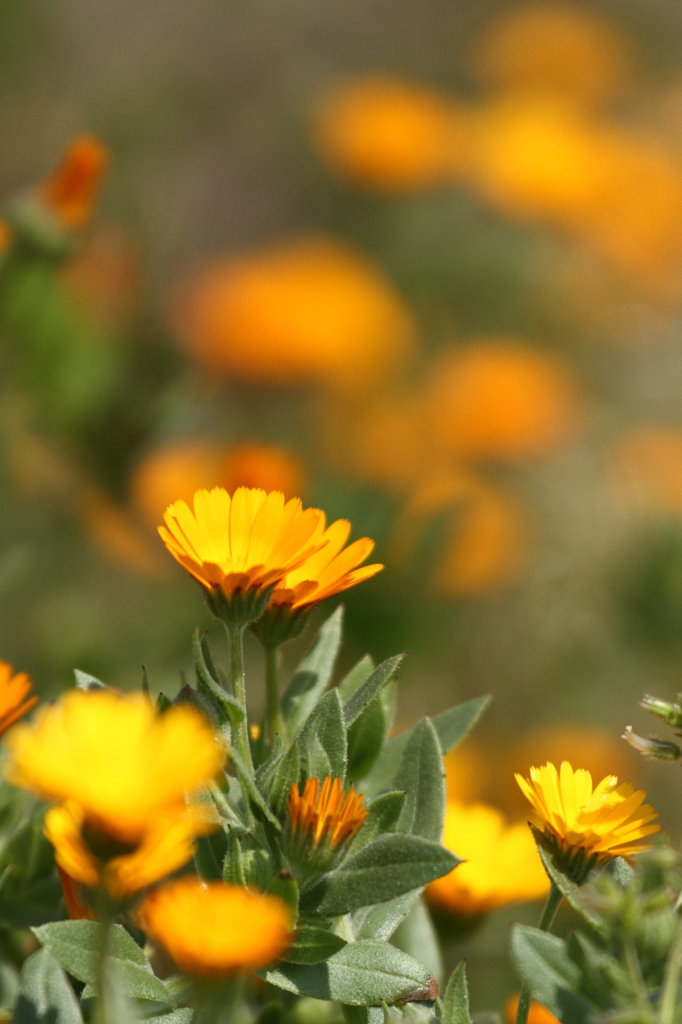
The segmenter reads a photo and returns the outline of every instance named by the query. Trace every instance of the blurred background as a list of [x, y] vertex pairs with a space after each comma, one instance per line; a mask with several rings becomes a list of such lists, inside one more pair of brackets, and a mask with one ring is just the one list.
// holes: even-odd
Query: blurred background
[[[411, 652], [399, 686], [402, 722], [492, 690], [493, 706], [449, 773], [453, 798], [487, 801], [517, 821], [526, 814], [510, 774], [549, 757], [628, 779], [647, 788], [674, 840], [678, 841], [679, 767], [647, 763], [619, 739], [625, 724], [649, 732], [638, 702], [644, 691], [674, 698], [682, 669], [682, 10], [668, 0], [592, 4], [357, 0], [332, 5], [306, 0], [89, 1], [7, 0], [0, 6], [0, 192], [6, 205], [0, 231], [0, 657], [29, 672], [44, 698], [72, 684], [74, 667], [125, 688], [139, 686], [144, 663], [154, 690], [176, 694], [194, 625], [213, 628], [197, 588], [165, 552], [154, 530], [168, 502], [208, 485], [274, 487], [353, 522], [353, 537], [372, 536], [385, 572], [347, 593], [344, 668], [368, 650], [378, 660], [406, 647]], [[488, 969], [504, 955], [503, 929], [490, 919], [470, 950], [475, 1007]], [[261, 702], [259, 648], [249, 647], [254, 706]], [[288, 653], [291, 661], [309, 644], [313, 627]]]

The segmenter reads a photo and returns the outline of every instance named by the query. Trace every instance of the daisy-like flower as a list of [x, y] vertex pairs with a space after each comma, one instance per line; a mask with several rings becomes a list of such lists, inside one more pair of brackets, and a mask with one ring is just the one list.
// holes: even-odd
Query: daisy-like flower
[[149, 894], [139, 910], [138, 920], [145, 932], [157, 943], [165, 949], [180, 968], [189, 975], [216, 980], [241, 970], [258, 970], [279, 959], [293, 938], [293, 920], [288, 906], [279, 898], [250, 889], [222, 882], [203, 883], [195, 876], [187, 876], [168, 883]]
[[13, 674], [12, 665], [0, 661], [0, 734], [4, 733], [7, 729], [27, 713], [38, 702], [38, 696], [30, 695], [31, 683], [29, 676], [25, 673]]
[[500, 812], [484, 803], [466, 804], [450, 799], [446, 809], [443, 844], [464, 860], [455, 870], [427, 885], [426, 897], [435, 909], [458, 918], [473, 919], [503, 905], [538, 899], [548, 893], [549, 883], [531, 833], [524, 824], [509, 824]]
[[143, 694], [127, 696], [109, 691], [86, 692], [70, 691], [55, 704], [44, 708], [30, 725], [17, 725], [6, 739], [9, 755], [6, 771], [8, 780], [57, 805], [46, 813], [46, 834], [53, 844], [58, 865], [76, 881], [90, 887], [105, 885], [116, 897], [129, 894], [174, 871], [192, 858], [194, 838], [214, 827], [203, 804], [187, 801], [217, 774], [226, 756], [209, 723], [193, 708], [184, 704], [159, 717]]
[[96, 137], [82, 136], [74, 139], [67, 149], [58, 165], [38, 190], [39, 199], [62, 225], [69, 230], [81, 229], [91, 217], [103, 176], [109, 162], [109, 152]]
[[292, 861], [300, 864], [309, 870], [322, 870], [332, 863], [364, 824], [368, 813], [363, 801], [363, 797], [352, 787], [345, 793], [340, 778], [327, 776], [321, 785], [316, 777], [307, 779], [301, 794], [297, 783], [292, 784], [288, 801], [289, 822], [286, 843], [288, 853]]
[[516, 773], [516, 781], [540, 818], [543, 835], [557, 855], [561, 867], [578, 885], [583, 883], [594, 866], [619, 856], [627, 856], [649, 850], [650, 844], [640, 842], [643, 838], [660, 830], [660, 824], [651, 824], [657, 813], [653, 807], [643, 803], [646, 794], [627, 783], [619, 784], [616, 776], [608, 775], [594, 788], [590, 772], [583, 769], [574, 770], [568, 761], [564, 761], [559, 770], [550, 762], [539, 768], [531, 767], [529, 780]]
[[[241, 596], [239, 612], [248, 622], [259, 617], [270, 595], [270, 590], [328, 542], [321, 537], [324, 531], [324, 514], [316, 508], [303, 509], [299, 498], [286, 502], [281, 492], [240, 487], [231, 496], [222, 487], [195, 492], [192, 511], [182, 499], [171, 505], [164, 514], [165, 526], [159, 526], [159, 533], [170, 554], [219, 602], [221, 598], [236, 612], [235, 601]], [[222, 605], [214, 602], [213, 610], [218, 615]]]

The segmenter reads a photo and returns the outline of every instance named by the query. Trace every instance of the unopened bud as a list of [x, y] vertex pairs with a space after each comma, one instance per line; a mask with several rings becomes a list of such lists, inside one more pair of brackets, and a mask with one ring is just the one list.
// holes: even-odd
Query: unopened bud
[[647, 757], [668, 761], [674, 761], [682, 756], [682, 752], [678, 746], [674, 743], [662, 740], [652, 737], [644, 738], [633, 732], [632, 728], [628, 725], [622, 737], [635, 749]]
[[678, 728], [682, 727], [682, 709], [679, 704], [673, 704], [648, 695], [645, 695], [641, 702], [641, 706], [646, 710], [660, 718], [673, 727]]

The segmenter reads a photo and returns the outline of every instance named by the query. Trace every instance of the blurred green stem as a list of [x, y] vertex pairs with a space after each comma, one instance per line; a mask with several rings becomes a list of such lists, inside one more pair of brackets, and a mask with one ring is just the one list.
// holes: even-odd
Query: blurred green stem
[[268, 645], [264, 647], [265, 655], [266, 683], [266, 717], [268, 736], [268, 741], [273, 742], [277, 734], [283, 736], [284, 729], [280, 705], [278, 681], [278, 668], [279, 648], [275, 645]]
[[234, 742], [237, 750], [240, 755], [247, 770], [253, 775], [253, 764], [250, 746], [248, 728], [248, 717], [246, 713], [246, 691], [243, 648], [244, 625], [227, 625], [229, 644], [230, 670], [230, 679], [233, 696], [237, 699], [244, 709], [244, 718], [234, 730]]
[[677, 927], [676, 936], [668, 957], [662, 988], [659, 1013], [659, 1024], [674, 1024], [675, 1014], [680, 976], [682, 969], [682, 920], [680, 920]]
[[[543, 931], [549, 931], [559, 906], [563, 899], [563, 895], [557, 886], [552, 882], [542, 914], [538, 923], [538, 928]], [[531, 991], [529, 986], [524, 983], [521, 988], [515, 1021], [515, 1024], [527, 1024], [528, 1015], [531, 1001]]]

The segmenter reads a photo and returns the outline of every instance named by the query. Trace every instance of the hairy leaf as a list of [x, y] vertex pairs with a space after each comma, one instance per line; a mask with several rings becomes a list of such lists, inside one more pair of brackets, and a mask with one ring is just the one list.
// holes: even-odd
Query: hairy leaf
[[435, 729], [430, 719], [425, 718], [415, 727], [405, 747], [395, 777], [395, 789], [406, 791], [407, 795], [397, 829], [440, 843], [442, 835], [445, 810], [445, 774], [441, 752]]
[[18, 999], [12, 1017], [14, 1024], [83, 1024], [82, 1014], [75, 993], [58, 961], [47, 949], [43, 948], [33, 954], [25, 961], [20, 975]]
[[295, 738], [320, 698], [330, 681], [341, 641], [343, 607], [339, 606], [321, 628], [312, 649], [303, 660], [282, 697], [282, 712], [288, 738]]
[[443, 999], [441, 1020], [443, 1024], [471, 1024], [468, 989], [465, 966], [465, 961], [461, 960], [451, 975]]
[[405, 655], [399, 654], [384, 661], [373, 671], [369, 677], [352, 695], [346, 702], [343, 709], [347, 727], [351, 726], [360, 715], [364, 709], [381, 690], [394, 679], [396, 673]]

